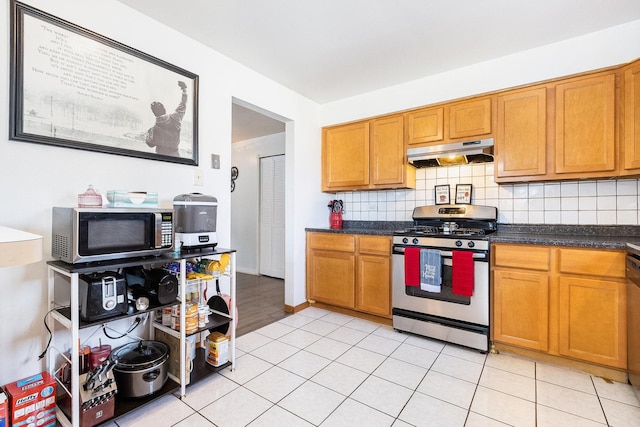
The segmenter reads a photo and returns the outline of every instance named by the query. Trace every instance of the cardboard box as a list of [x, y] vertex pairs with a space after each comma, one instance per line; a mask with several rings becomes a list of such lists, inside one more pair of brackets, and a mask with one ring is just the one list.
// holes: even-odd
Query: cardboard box
[[[174, 376], [179, 380], [180, 376], [180, 339], [160, 329], [156, 329], [154, 332], [154, 339], [169, 345], [168, 373]], [[190, 384], [190, 375], [193, 364], [193, 360], [195, 357], [195, 340], [186, 338], [185, 343], [185, 363], [184, 367], [185, 371], [185, 385]]]
[[47, 372], [43, 372], [6, 385], [4, 388], [8, 395], [11, 421], [11, 426], [25, 426], [32, 423], [36, 424], [40, 427], [52, 427], [56, 426], [56, 386], [55, 381]]
[[8, 400], [6, 395], [2, 389], [0, 387], [0, 427], [8, 427], [9, 423], [8, 416]]

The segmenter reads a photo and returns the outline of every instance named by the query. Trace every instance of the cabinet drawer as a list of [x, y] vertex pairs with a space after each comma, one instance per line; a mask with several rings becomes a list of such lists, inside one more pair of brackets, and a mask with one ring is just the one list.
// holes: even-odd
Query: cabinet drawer
[[319, 233], [308, 233], [307, 238], [307, 244], [309, 248], [316, 249], [322, 249], [338, 251], [355, 252], [355, 235], [349, 234]]
[[375, 236], [361, 235], [358, 236], [359, 248], [359, 253], [362, 253], [387, 256], [391, 254], [391, 238], [386, 236]]
[[495, 244], [493, 247], [493, 257], [495, 266], [504, 267], [515, 267], [533, 270], [548, 271], [550, 264], [550, 251], [548, 247], [541, 246], [525, 245]]
[[625, 278], [625, 252], [615, 251], [607, 251], [587, 249], [560, 249], [560, 255], [559, 268], [561, 273], [565, 273], [607, 277], [620, 278]]

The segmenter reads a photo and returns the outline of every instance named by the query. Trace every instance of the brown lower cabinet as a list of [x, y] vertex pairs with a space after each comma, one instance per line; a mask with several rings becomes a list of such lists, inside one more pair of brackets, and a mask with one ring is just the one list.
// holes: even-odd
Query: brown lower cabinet
[[307, 299], [344, 308], [351, 309], [387, 318], [391, 318], [391, 237], [366, 235], [314, 232], [307, 232], [307, 274]]
[[502, 343], [563, 357], [614, 368], [627, 369], [625, 251], [614, 250], [504, 244], [492, 244], [492, 341]]

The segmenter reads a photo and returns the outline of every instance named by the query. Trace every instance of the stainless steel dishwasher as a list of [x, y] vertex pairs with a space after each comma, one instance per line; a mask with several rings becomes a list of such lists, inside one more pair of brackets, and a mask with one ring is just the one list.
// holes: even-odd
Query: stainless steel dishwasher
[[632, 385], [638, 399], [640, 399], [640, 246], [633, 244], [627, 244], [628, 252], [626, 259], [627, 297], [627, 317], [628, 331], [627, 335], [628, 347], [628, 369], [629, 381]]

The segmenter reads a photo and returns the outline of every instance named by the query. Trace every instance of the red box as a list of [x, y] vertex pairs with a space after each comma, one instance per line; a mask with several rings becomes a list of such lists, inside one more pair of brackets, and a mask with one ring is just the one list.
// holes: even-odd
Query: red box
[[1, 388], [0, 389], [0, 427], [7, 427], [9, 423], [8, 418], [8, 403], [6, 394], [5, 394]]
[[23, 426], [33, 423], [41, 427], [52, 427], [56, 425], [56, 405], [55, 380], [46, 371], [27, 378], [22, 379], [4, 386], [9, 398], [10, 416], [12, 426]]

